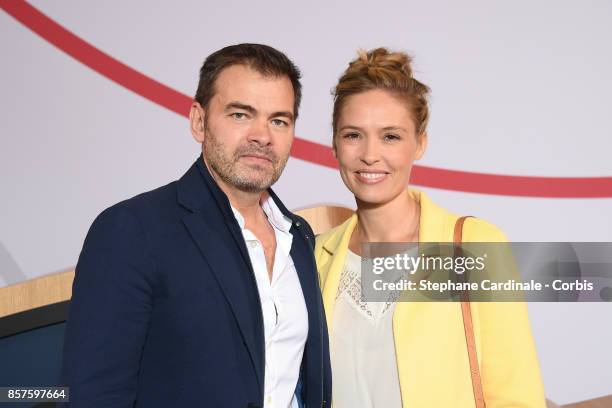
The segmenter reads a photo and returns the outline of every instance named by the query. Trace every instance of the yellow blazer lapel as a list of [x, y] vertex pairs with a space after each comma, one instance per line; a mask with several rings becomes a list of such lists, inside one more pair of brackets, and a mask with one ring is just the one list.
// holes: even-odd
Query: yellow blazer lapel
[[[357, 221], [357, 215], [355, 213], [347, 220], [328, 235], [323, 237], [321, 251], [325, 251], [329, 253], [330, 257], [327, 263], [324, 263], [318, 266], [321, 279], [323, 301], [329, 330], [331, 330], [333, 318], [333, 312], [340, 279], [343, 267], [348, 250], [349, 241]], [[317, 261], [321, 258], [317, 256]]]

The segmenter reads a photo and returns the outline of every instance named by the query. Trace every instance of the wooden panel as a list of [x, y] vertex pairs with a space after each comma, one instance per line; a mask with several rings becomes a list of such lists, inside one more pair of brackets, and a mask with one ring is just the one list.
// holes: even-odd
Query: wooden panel
[[72, 287], [72, 282], [74, 278], [74, 270], [67, 271], [41, 277], [2, 288], [0, 288], [0, 317], [2, 317], [29, 310], [39, 307], [71, 299]]
[[569, 404], [561, 406], [564, 408], [612, 408], [612, 395], [602, 397], [593, 399], [586, 401]]

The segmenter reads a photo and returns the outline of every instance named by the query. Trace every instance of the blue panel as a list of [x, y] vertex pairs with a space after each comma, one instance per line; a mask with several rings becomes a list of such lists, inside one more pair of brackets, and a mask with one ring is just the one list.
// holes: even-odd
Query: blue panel
[[[60, 375], [62, 354], [65, 326], [65, 322], [62, 322], [3, 338], [0, 338], [0, 386], [54, 386], [58, 385]], [[23, 403], [17, 403], [13, 404], [3, 403], [2, 408], [14, 407], [19, 408], [33, 407], [37, 404]]]

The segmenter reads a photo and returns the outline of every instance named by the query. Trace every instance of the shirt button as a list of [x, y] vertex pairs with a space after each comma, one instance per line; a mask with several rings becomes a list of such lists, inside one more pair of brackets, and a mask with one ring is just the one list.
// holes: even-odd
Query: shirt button
[[249, 244], [250, 248], [255, 248], [258, 244], [258, 242], [256, 241], [249, 241]]
[[272, 397], [271, 396], [267, 396], [267, 399], [266, 401], [269, 405], [272, 401]]

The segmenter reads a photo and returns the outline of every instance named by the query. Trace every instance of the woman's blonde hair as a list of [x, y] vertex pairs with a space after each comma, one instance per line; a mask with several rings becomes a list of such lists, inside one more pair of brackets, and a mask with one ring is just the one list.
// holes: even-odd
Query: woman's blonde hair
[[335, 136], [341, 110], [349, 97], [367, 91], [380, 89], [388, 91], [405, 103], [413, 119], [417, 136], [421, 136], [425, 133], [429, 116], [429, 110], [427, 98], [430, 90], [427, 86], [412, 77], [411, 57], [404, 52], [393, 52], [381, 47], [369, 51], [359, 50], [357, 58], [350, 62], [348, 67], [341, 77], [333, 92], [334, 98], [333, 121], [333, 132]]

